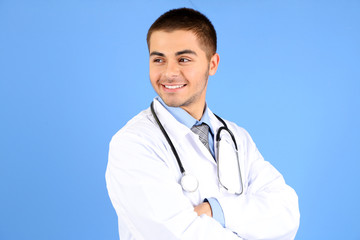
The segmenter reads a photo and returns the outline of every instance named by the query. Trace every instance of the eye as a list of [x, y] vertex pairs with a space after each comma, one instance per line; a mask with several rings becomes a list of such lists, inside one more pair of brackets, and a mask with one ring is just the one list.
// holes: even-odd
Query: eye
[[190, 62], [190, 59], [185, 58], [181, 58], [180, 57], [179, 62], [187, 63], [185, 62]]
[[163, 63], [164, 61], [165, 60], [158, 58], [156, 58], [152, 61], [155, 63]]

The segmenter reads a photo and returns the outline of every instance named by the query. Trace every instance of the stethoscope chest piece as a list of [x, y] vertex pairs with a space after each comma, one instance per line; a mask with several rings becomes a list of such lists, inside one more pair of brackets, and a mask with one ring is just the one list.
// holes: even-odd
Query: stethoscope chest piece
[[181, 185], [183, 189], [184, 190], [188, 192], [194, 192], [198, 189], [199, 183], [196, 177], [190, 174], [186, 173], [184, 173], [180, 181]]

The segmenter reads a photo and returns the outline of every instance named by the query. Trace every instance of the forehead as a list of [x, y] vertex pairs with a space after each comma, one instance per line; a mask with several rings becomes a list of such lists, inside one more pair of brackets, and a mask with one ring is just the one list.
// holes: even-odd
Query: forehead
[[174, 52], [181, 51], [185, 49], [190, 49], [197, 52], [204, 52], [200, 44], [201, 44], [197, 37], [192, 31], [180, 30], [171, 31], [171, 32], [159, 30], [160, 31], [154, 31], [151, 35], [149, 43], [149, 48], [150, 52], [154, 51], [169, 52], [169, 53]]

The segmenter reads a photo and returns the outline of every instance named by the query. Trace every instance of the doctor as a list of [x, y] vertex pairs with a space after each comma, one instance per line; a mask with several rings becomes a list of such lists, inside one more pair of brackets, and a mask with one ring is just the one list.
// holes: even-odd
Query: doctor
[[[209, 75], [215, 75], [219, 64], [219, 56], [216, 52], [216, 32], [210, 21], [203, 14], [191, 9], [183, 8], [169, 11], [158, 18], [149, 29], [147, 37], [150, 59], [149, 64], [151, 84], [158, 95], [153, 101], [152, 107], [143, 111], [133, 118], [118, 132], [114, 135], [110, 143], [109, 158], [106, 174], [107, 186], [110, 198], [118, 216], [118, 224], [120, 239], [222, 239], [294, 239], [299, 225], [299, 212], [297, 195], [293, 189], [286, 184], [281, 174], [269, 163], [264, 160], [248, 133], [234, 123], [217, 118], [206, 105], [206, 92]], [[221, 131], [220, 138], [225, 139], [221, 148], [216, 136]], [[229, 132], [220, 129], [226, 127]]]

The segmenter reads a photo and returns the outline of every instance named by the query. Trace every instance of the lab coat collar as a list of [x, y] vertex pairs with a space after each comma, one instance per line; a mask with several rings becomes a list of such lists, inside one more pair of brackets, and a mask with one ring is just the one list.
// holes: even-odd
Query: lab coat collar
[[[189, 128], [183, 124], [176, 120], [176, 118], [172, 115], [170, 113], [159, 101], [157, 98], [154, 98], [154, 108], [157, 115], [161, 123], [170, 136], [174, 136], [174, 139], [177, 139], [177, 143], [185, 139], [186, 135], [191, 134], [193, 134], [190, 128]], [[218, 130], [222, 125], [222, 124], [216, 117], [211, 110], [207, 107], [206, 111], [208, 111], [209, 120], [211, 125], [213, 129], [214, 137]]]
[[154, 101], [154, 109], [161, 123], [170, 136], [174, 136], [173, 138], [178, 140], [176, 141], [182, 140], [185, 136], [191, 132], [191, 131], [188, 127], [176, 120], [174, 116], [161, 104], [157, 98], [154, 98], [153, 103]]
[[159, 97], [154, 98], [159, 101], [174, 118], [179, 122], [191, 129], [194, 125], [201, 125], [202, 123], [206, 123], [209, 127], [209, 129], [212, 135], [214, 135], [214, 131], [212, 125], [210, 121], [209, 113], [209, 109], [208, 109], [206, 104], [205, 109], [205, 110], [202, 117], [200, 121], [199, 121], [193, 117], [187, 112], [183, 109], [179, 107], [173, 107], [167, 106], [165, 102]]
[[189, 128], [191, 128], [195, 123], [196, 125], [197, 120], [194, 118], [188, 113], [183, 109], [179, 107], [173, 107], [167, 106], [163, 100], [159, 97], [156, 97], [156, 98], [167, 110], [169, 112], [173, 115], [175, 119]]

